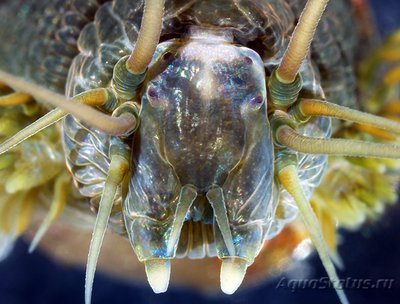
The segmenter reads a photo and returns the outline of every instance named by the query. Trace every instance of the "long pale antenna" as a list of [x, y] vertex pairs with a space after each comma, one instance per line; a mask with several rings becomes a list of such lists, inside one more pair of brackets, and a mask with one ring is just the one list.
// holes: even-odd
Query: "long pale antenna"
[[108, 134], [120, 136], [130, 133], [136, 126], [136, 118], [132, 115], [122, 115], [119, 117], [112, 117], [102, 113], [86, 105], [80, 103], [72, 99], [68, 99], [62, 95], [58, 94], [5, 72], [0, 70], [0, 81], [8, 85], [16, 91], [22, 91], [27, 93], [34, 97], [37, 101], [51, 104], [62, 109], [66, 112], [83, 121], [91, 126]]
[[111, 163], [99, 206], [98, 212], [91, 240], [86, 269], [85, 286], [85, 304], [90, 304], [91, 300], [92, 290], [97, 262], [104, 237], [108, 225], [108, 221], [111, 213], [114, 200], [118, 187], [121, 184], [126, 173], [129, 169], [129, 162], [122, 155], [114, 155], [111, 159]]
[[310, 99], [301, 99], [297, 105], [296, 105], [291, 113], [292, 113], [301, 120], [305, 118], [306, 119], [310, 116], [326, 116], [349, 121], [357, 123], [362, 124], [373, 126], [387, 131], [396, 133], [400, 133], [400, 123], [392, 120], [377, 116], [372, 114], [366, 113], [328, 102], [320, 100]]
[[52, 125], [67, 115], [63, 110], [58, 109], [54, 109], [25, 128], [20, 131], [10, 138], [0, 144], [0, 155], [6, 152], [19, 144], [37, 133]]
[[400, 158], [400, 146], [396, 145], [367, 142], [355, 140], [339, 139], [331, 139], [307, 137], [300, 134], [291, 127], [289, 126], [281, 126], [276, 131], [275, 137], [278, 143], [295, 151], [303, 153], [312, 154], [338, 155], [345, 156], [363, 157], [382, 158]]
[[278, 168], [278, 176], [282, 185], [294, 199], [298, 207], [304, 223], [310, 235], [310, 237], [319, 255], [323, 265], [333, 285], [342, 304], [347, 304], [349, 303], [340, 283], [340, 281], [335, 269], [334, 265], [329, 255], [329, 250], [323, 238], [322, 232], [318, 221], [312, 209], [303, 192], [295, 165], [288, 165], [282, 168]]
[[[3, 142], [0, 146], [0, 155], [6, 152], [22, 142], [27, 139], [39, 132], [52, 125], [67, 115], [68, 113], [61, 109], [57, 108], [49, 112], [42, 117], [38, 119], [34, 122], [20, 131], [10, 138]], [[74, 97], [74, 99], [84, 104], [92, 106], [101, 106], [106, 104], [108, 100], [108, 94], [106, 89], [102, 88], [100, 89], [95, 89], [90, 91], [84, 92]]]
[[12, 106], [24, 104], [29, 102], [33, 100], [31, 96], [28, 94], [21, 92], [16, 92], [5, 96], [1, 96], [0, 99], [0, 107]]
[[329, 1], [330, 0], [309, 0], [301, 15], [290, 41], [289, 45], [279, 66], [276, 72], [276, 75], [279, 80], [284, 83], [292, 83], [295, 79], [302, 64], [310, 48], [314, 34], [323, 13]]
[[134, 74], [141, 74], [145, 72], [148, 66], [151, 61], [160, 38], [162, 26], [162, 20], [164, 12], [164, 0], [145, 0], [144, 10], [139, 35], [134, 49], [127, 62], [127, 67], [130, 72]]

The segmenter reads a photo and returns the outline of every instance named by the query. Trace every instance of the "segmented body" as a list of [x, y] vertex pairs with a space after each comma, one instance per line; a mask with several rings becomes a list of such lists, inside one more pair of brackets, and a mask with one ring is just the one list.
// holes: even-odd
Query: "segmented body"
[[[109, 86], [114, 65], [123, 56], [130, 52], [137, 38], [143, 7], [143, 1], [57, 1], [53, 3], [17, 1], [1, 4], [2, 22], [6, 23], [10, 16], [18, 16], [17, 26], [11, 31], [2, 31], [0, 38], [12, 42], [0, 50], [1, 68], [43, 84], [68, 96], [72, 96], [89, 89]], [[233, 34], [234, 42], [254, 49], [263, 60], [267, 77], [281, 59], [291, 33], [305, 1], [236, 1], [230, 0], [200, 1], [167, 1], [161, 40], [183, 37], [192, 26], [198, 26], [225, 29]], [[311, 56], [303, 66], [302, 75], [304, 81], [301, 96], [310, 97], [326, 97], [335, 102], [356, 107], [353, 65], [357, 32], [350, 30], [354, 26], [349, 1], [335, 1], [330, 4], [318, 30], [312, 48]], [[108, 155], [110, 137], [68, 116], [63, 123], [63, 145], [67, 164], [73, 175], [73, 179], [82, 196], [89, 198], [92, 207], [97, 208], [110, 162]], [[297, 210], [291, 198], [275, 184], [275, 194], [269, 198], [268, 220], [262, 219], [269, 224], [263, 227], [262, 238], [269, 239], [278, 234], [284, 226], [295, 218]], [[187, 222], [182, 233], [180, 251], [182, 256], [202, 257], [206, 254], [213, 255], [212, 250], [205, 252], [202, 247], [214, 242], [209, 225], [201, 218], [202, 223], [195, 221]], [[321, 179], [326, 165], [326, 156], [298, 155], [300, 176], [308, 198]], [[303, 134], [324, 137], [331, 136], [331, 124], [329, 119], [319, 118], [303, 126]], [[112, 219], [114, 229], [124, 235], [124, 229], [121, 205], [123, 198], [119, 194]], [[20, 62], [30, 62], [26, 66]], [[342, 17], [339, 23], [339, 11]], [[250, 217], [249, 222], [256, 221]], [[201, 234], [196, 231], [207, 231]]]
[[[187, 195], [188, 188], [178, 188], [185, 184], [194, 185], [199, 197], [188, 212], [180, 237], [177, 257], [202, 258], [206, 256], [230, 257], [225, 249], [210, 207], [204, 194], [220, 184], [230, 164], [224, 152], [214, 148], [218, 142], [214, 140], [216, 126], [224, 132], [236, 135], [221, 137], [229, 151], [246, 151], [242, 142], [261, 142], [260, 157], [238, 175], [251, 182], [239, 181], [240, 188], [225, 190], [226, 208], [234, 238], [235, 256], [244, 257], [250, 264], [263, 242], [279, 234], [285, 225], [293, 222], [298, 210], [292, 199], [267, 170], [275, 155], [270, 150], [269, 125], [261, 119], [251, 119], [250, 128], [254, 139], [241, 137], [242, 117], [232, 117], [232, 106], [247, 98], [242, 91], [247, 84], [241, 74], [246, 74], [246, 66], [259, 63], [246, 46], [258, 53], [262, 59], [260, 66], [268, 77], [281, 58], [303, 3], [276, 1], [191, 1], [182, 5], [179, 1], [167, 1], [167, 10], [160, 44], [151, 64], [150, 74], [156, 74], [146, 80], [137, 97], [142, 103], [142, 124], [134, 143], [132, 155], [135, 173], [131, 179], [128, 195], [121, 188], [115, 199], [111, 222], [113, 229], [130, 240], [140, 260], [175, 257], [165, 250], [170, 230], [160, 223], [173, 224], [178, 195]], [[71, 96], [92, 88], [109, 87], [113, 66], [120, 58], [131, 51], [136, 39], [143, 7], [141, 0], [134, 4], [127, 1], [60, 1], [52, 4], [15, 2], [2, 11], [5, 21], [11, 15], [18, 15], [23, 21], [11, 31], [0, 31], [0, 36], [13, 42], [1, 49], [1, 68]], [[89, 208], [96, 211], [110, 164], [110, 137], [81, 123], [69, 115], [64, 121], [61, 129], [53, 128], [30, 139], [12, 152], [0, 157], [0, 178], [13, 176], [4, 186], [0, 184], [0, 259], [10, 241], [24, 231], [26, 215], [33, 209], [32, 201], [48, 201], [60, 177], [66, 173], [63, 167], [64, 155], [76, 188], [81, 195], [70, 195], [67, 205], [76, 211], [65, 216], [66, 221], [86, 222]], [[321, 224], [325, 238], [334, 252], [336, 244], [335, 236], [337, 221], [342, 227], [356, 228], [368, 218], [375, 218], [383, 209], [383, 204], [396, 201], [400, 167], [399, 161], [357, 160], [346, 157], [334, 157], [328, 165], [326, 157], [297, 154], [297, 158], [303, 188], [310, 201]], [[331, 4], [318, 29], [311, 53], [301, 71], [305, 83], [300, 97], [325, 97], [338, 103], [366, 109], [377, 114], [391, 97], [380, 92], [377, 100], [358, 104], [355, 100], [354, 65], [357, 36], [349, 2], [339, 1]], [[236, 94], [230, 94], [231, 106], [222, 102], [209, 117], [199, 115], [198, 132], [175, 130], [183, 126], [177, 122], [191, 117], [178, 111], [182, 100], [203, 86], [192, 71], [207, 66], [214, 56], [192, 57], [169, 51], [180, 45], [190, 54], [195, 54], [192, 41], [206, 40], [221, 52], [220, 33], [226, 41], [232, 38], [248, 56], [240, 56], [235, 60], [220, 59], [216, 64], [238, 78], [210, 77], [210, 83], [222, 84], [223, 89], [237, 86]], [[14, 133], [46, 111], [35, 103], [0, 111], [1, 122], [7, 121], [6, 128], [0, 126], [0, 142]], [[314, 119], [302, 125], [303, 134], [324, 137], [335, 136], [377, 141], [369, 135], [360, 135], [357, 128], [340, 125], [332, 127], [330, 119]], [[154, 142], [166, 153], [182, 184], [158, 164], [149, 171], [153, 155], [163, 155], [154, 146]], [[175, 102], [178, 108], [167, 111], [165, 117], [151, 110], [149, 106], [162, 95]], [[155, 73], [160, 62], [169, 63], [174, 71], [180, 71], [182, 75], [165, 72]], [[267, 269], [266, 265], [280, 268], [260, 254], [261, 267], [255, 264], [252, 269]], [[278, 240], [277, 248], [288, 247], [278, 243], [284, 234], [265, 245], [263, 253], [272, 249], [268, 246]], [[162, 184], [157, 182], [166, 171], [172, 181]], [[32, 31], [43, 10], [46, 17], [39, 27]], [[374, 76], [364, 80], [367, 86], [381, 81]], [[202, 107], [195, 104], [185, 110], [202, 113]], [[34, 51], [17, 45], [27, 45], [33, 39]], [[29, 179], [32, 167], [36, 169], [37, 179]], [[23, 60], [29, 60], [33, 65], [21, 66]], [[258, 92], [256, 85], [244, 93]], [[159, 204], [156, 195], [160, 195], [166, 204]], [[24, 162], [17, 162], [18, 157], [25, 157]], [[252, 184], [265, 178], [257, 187]], [[61, 150], [60, 134], [65, 148]], [[24, 31], [26, 21], [30, 30]], [[339, 12], [344, 19], [338, 22]], [[250, 226], [262, 229], [251, 231]], [[16, 218], [16, 225], [9, 220]], [[232, 195], [237, 189], [240, 195]], [[4, 238], [3, 232], [11, 234]], [[101, 109], [110, 114], [110, 109]], [[17, 33], [24, 33], [15, 39]], [[291, 225], [287, 231], [298, 225]]]

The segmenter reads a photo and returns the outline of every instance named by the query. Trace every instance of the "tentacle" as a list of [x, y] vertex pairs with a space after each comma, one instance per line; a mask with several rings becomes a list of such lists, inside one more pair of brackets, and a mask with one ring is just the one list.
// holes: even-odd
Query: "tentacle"
[[339, 155], [347, 156], [381, 158], [400, 158], [400, 146], [396, 145], [374, 143], [355, 140], [339, 139], [327, 139], [307, 137], [299, 134], [295, 130], [288, 126], [283, 126], [276, 131], [276, 139], [278, 143], [295, 151], [303, 153], [314, 154]]
[[396, 136], [391, 133], [375, 127], [366, 125], [358, 124], [354, 124], [356, 125], [352, 126], [354, 129], [359, 131], [373, 136], [382, 140], [388, 141], [392, 141], [396, 140], [397, 136]]
[[59, 109], [56, 109], [51, 111], [28, 126], [20, 131], [16, 134], [2, 143], [0, 146], [0, 155], [8, 151], [22, 142], [39, 132], [52, 125], [67, 115], [64, 111]]
[[356, 140], [315, 138], [301, 135], [294, 129], [296, 128], [295, 124], [286, 113], [276, 110], [272, 116], [271, 123], [274, 137], [277, 144], [291, 149], [298, 152], [312, 154], [340, 155], [345, 156], [383, 158], [400, 158], [400, 146], [391, 144], [385, 144], [362, 141]]
[[122, 182], [126, 173], [129, 169], [129, 163], [126, 157], [116, 154], [111, 157], [111, 163], [103, 192], [99, 206], [98, 214], [96, 220], [93, 232], [89, 251], [86, 271], [85, 294], [85, 303], [88, 304], [91, 302], [91, 297], [95, 271], [98, 258], [103, 240], [107, 227], [112, 208], [115, 195], [118, 187]]
[[11, 106], [19, 105], [27, 103], [33, 100], [32, 98], [33, 97], [28, 94], [21, 92], [16, 92], [5, 96], [1, 96], [0, 99], [0, 107]]
[[297, 105], [293, 109], [291, 113], [296, 117], [302, 116], [299, 119], [306, 119], [311, 116], [324, 116], [336, 118], [349, 121], [372, 126], [391, 132], [395, 133], [400, 134], [400, 123], [394, 121], [389, 119], [383, 118], [379, 116], [355, 110], [342, 106], [324, 101], [320, 100], [308, 99], [301, 99]]
[[329, 1], [330, 0], [309, 0], [300, 17], [282, 61], [277, 70], [277, 76], [280, 81], [284, 83], [292, 83], [295, 79], [301, 65], [309, 50], [316, 29], [322, 15]]
[[315, 215], [303, 192], [295, 165], [291, 165], [291, 164], [278, 169], [278, 177], [283, 187], [291, 194], [299, 208], [303, 221], [310, 235], [312, 241], [319, 255], [327, 273], [335, 289], [342, 304], [346, 304], [349, 303], [345, 294], [341, 286], [340, 281], [329, 255], [329, 250], [323, 238], [321, 228]]
[[272, 103], [281, 108], [289, 106], [295, 102], [302, 88], [302, 81], [298, 71], [308, 53], [317, 27], [329, 0], [308, 0], [306, 5], [300, 17], [297, 25], [290, 40], [288, 47], [278, 67], [271, 75], [268, 82], [268, 86]]
[[[110, 135], [124, 135], [132, 131], [132, 126], [136, 126], [136, 121], [134, 117], [130, 115], [122, 115], [119, 117], [111, 117], [75, 100], [67, 98], [61, 95], [31, 83], [7, 73], [0, 71], [0, 81], [4, 82], [16, 90], [21, 90], [33, 96], [37, 101], [51, 104], [62, 109], [68, 113], [96, 128]], [[106, 99], [106, 100], [110, 98], [108, 89], [98, 89], [96, 90], [82, 93], [92, 100], [98, 97]]]
[[[27, 139], [39, 132], [52, 125], [61, 119], [65, 117], [68, 113], [62, 109], [54, 109], [19, 132], [12, 137], [7, 140], [0, 145], [0, 155], [6, 152]], [[92, 106], [104, 106], [110, 103], [115, 103], [114, 96], [111, 96], [108, 90], [102, 88], [100, 89], [95, 89], [90, 91], [84, 92], [74, 97], [74, 101], [75, 100], [85, 105]], [[134, 119], [136, 124], [138, 122]]]
[[160, 37], [162, 26], [162, 20], [164, 12], [164, 0], [145, 0], [145, 6], [142, 21], [138, 38], [134, 49], [127, 62], [128, 70], [134, 74], [141, 74], [145, 72], [153, 56]]

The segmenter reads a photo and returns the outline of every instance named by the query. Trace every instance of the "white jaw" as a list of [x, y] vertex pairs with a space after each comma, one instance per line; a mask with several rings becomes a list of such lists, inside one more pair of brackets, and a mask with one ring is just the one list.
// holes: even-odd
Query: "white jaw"
[[170, 260], [166, 259], [152, 259], [154, 260], [149, 260], [145, 262], [145, 269], [148, 281], [155, 294], [163, 293], [167, 291], [169, 283], [170, 277]]
[[246, 272], [248, 266], [246, 261], [244, 259], [237, 257], [231, 257], [223, 259], [221, 269], [220, 278], [221, 286], [221, 290], [226, 294], [230, 295], [234, 293], [238, 289], [242, 283], [245, 276]]

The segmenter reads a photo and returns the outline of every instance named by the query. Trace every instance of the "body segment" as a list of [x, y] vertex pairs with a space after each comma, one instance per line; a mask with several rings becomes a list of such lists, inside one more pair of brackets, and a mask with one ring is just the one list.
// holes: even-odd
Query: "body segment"
[[[156, 292], [165, 291], [167, 284], [153, 285], [159, 279], [155, 274], [160, 270], [163, 282], [169, 278], [169, 260], [176, 257], [200, 258], [217, 256], [222, 260], [221, 285], [224, 292], [233, 293], [239, 285], [247, 268], [259, 253], [265, 241], [273, 238], [296, 217], [299, 205], [308, 228], [316, 233], [312, 235], [331, 280], [337, 278], [319, 227], [308, 203], [314, 189], [319, 185], [327, 165], [327, 157], [318, 153], [318, 148], [302, 149], [283, 141], [282, 124], [299, 136], [328, 139], [344, 126], [340, 124], [331, 125], [330, 118], [299, 115], [296, 107], [305, 99], [327, 100], [358, 109], [354, 71], [357, 31], [346, 32], [353, 26], [350, 1], [335, 1], [330, 4], [312, 43], [310, 55], [306, 57], [298, 72], [301, 85], [291, 107], [270, 102], [269, 82], [280, 62], [305, 1], [194, 0], [190, 1], [168, 0], [162, 25], [160, 43], [147, 70], [140, 75], [132, 74], [135, 80], [130, 93], [121, 95], [116, 83], [121, 63], [132, 51], [138, 38], [142, 14], [145, 6], [143, 1], [116, 0], [112, 1], [60, 1], [47, 7], [46, 3], [10, 4], [8, 13], [24, 16], [35, 24], [44, 6], [52, 26], [44, 24], [36, 29], [30, 29], [32, 36], [47, 38], [36, 42], [32, 50], [15, 47], [2, 49], [0, 68], [42, 84], [69, 97], [98, 88], [107, 88], [109, 100], [97, 109], [118, 119], [122, 108], [132, 106], [133, 121], [140, 122], [139, 128], [132, 126], [133, 135], [121, 133], [114, 137], [70, 115], [62, 121], [61, 139], [67, 165], [80, 196], [77, 200], [87, 202], [93, 211], [104, 210], [98, 217], [106, 222], [111, 212], [110, 224], [113, 230], [129, 239], [139, 260], [145, 262], [150, 283]], [[116, 154], [130, 165], [112, 188], [114, 192], [107, 193], [107, 208], [101, 208], [104, 194], [111, 172], [119, 173], [110, 161]], [[14, 37], [21, 30], [17, 26], [13, 32], [0, 31], [0, 38]], [[23, 69], [19, 63], [25, 58], [36, 63]], [[382, 144], [394, 156], [398, 155], [398, 148]], [[21, 35], [20, 44], [29, 40], [29, 31]], [[92, 278], [97, 257], [89, 264]], [[86, 291], [86, 303], [90, 301], [91, 285]], [[296, 181], [294, 188], [284, 183], [288, 180]], [[12, 60], [7, 60], [14, 48], [16, 53]], [[347, 303], [344, 294], [338, 292], [342, 302]], [[398, 126], [394, 123], [393, 130], [397, 133]], [[339, 12], [344, 22], [338, 22]], [[229, 283], [231, 273], [234, 282]], [[293, 170], [282, 170], [289, 166]]]

